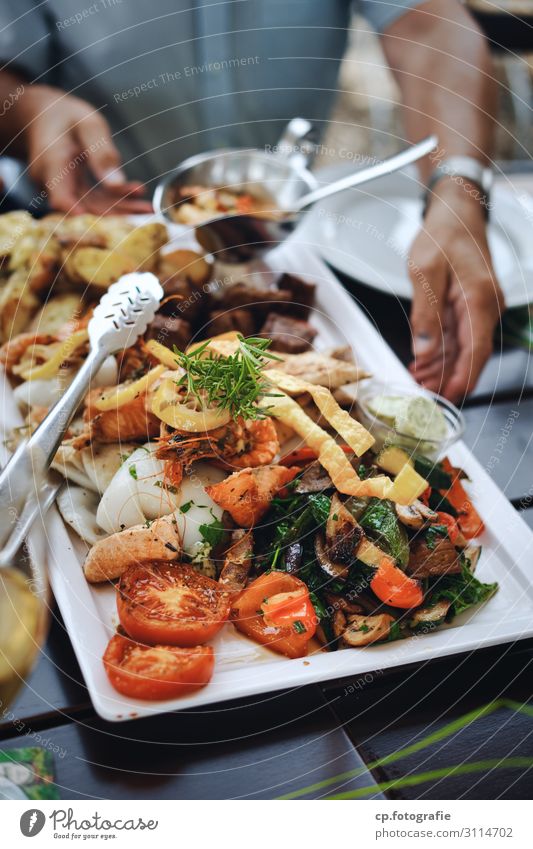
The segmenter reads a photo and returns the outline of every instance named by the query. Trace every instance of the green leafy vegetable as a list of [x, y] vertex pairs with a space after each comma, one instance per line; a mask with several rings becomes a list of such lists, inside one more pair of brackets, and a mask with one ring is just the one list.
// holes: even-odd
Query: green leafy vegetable
[[409, 559], [409, 545], [406, 531], [399, 522], [392, 502], [387, 500], [371, 499], [370, 503], [360, 518], [360, 524], [370, 537], [401, 566], [406, 566]]
[[331, 501], [328, 496], [321, 494], [310, 494], [308, 500], [312, 515], [316, 522], [320, 525], [325, 524], [328, 518]]
[[130, 465], [129, 468], [129, 473], [131, 477], [135, 480], [137, 480], [138, 479], [136, 467], [135, 465]]
[[444, 525], [435, 524], [430, 526], [425, 533], [425, 539], [428, 549], [433, 550], [438, 542], [438, 537], [443, 538], [447, 536], [447, 527]]
[[306, 628], [304, 624], [301, 621], [297, 620], [293, 623], [294, 630], [299, 634], [305, 633], [307, 629]]
[[443, 599], [451, 602], [450, 613], [454, 616], [459, 614], [471, 607], [485, 601], [493, 595], [498, 589], [498, 583], [483, 583], [476, 578], [470, 570], [468, 558], [461, 556], [461, 573], [454, 575], [446, 575], [436, 579], [426, 598], [427, 603], [430, 607]]
[[192, 505], [193, 505], [193, 501], [191, 500], [181, 505], [179, 509], [181, 513], [185, 514], [190, 510]]

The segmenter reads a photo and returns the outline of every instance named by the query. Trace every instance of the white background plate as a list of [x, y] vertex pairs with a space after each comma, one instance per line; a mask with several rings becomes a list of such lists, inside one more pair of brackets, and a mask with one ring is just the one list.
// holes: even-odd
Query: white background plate
[[[421, 225], [422, 215], [421, 187], [415, 172], [407, 170], [377, 180], [357, 190], [349, 190], [322, 202], [307, 215], [299, 232], [299, 238], [314, 246], [333, 267], [361, 282], [399, 297], [411, 299], [412, 286], [407, 273], [406, 259], [413, 240]], [[513, 191], [497, 182], [490, 197], [492, 206], [488, 231], [490, 248], [496, 273], [505, 296], [506, 307], [514, 307], [533, 302], [533, 250], [532, 246], [533, 216], [524, 206]], [[353, 171], [353, 167], [344, 164], [319, 171], [315, 174], [321, 183], [329, 183]]]
[[[215, 641], [216, 664], [214, 678], [207, 687], [188, 697], [176, 700], [152, 703], [123, 697], [110, 686], [100, 659], [117, 624], [114, 587], [110, 586], [91, 586], [85, 580], [81, 566], [88, 547], [68, 530], [54, 507], [47, 516], [46, 527], [51, 584], [96, 711], [104, 719], [118, 721], [294, 687], [344, 676], [354, 676], [379, 669], [394, 667], [533, 636], [533, 595], [532, 576], [533, 534], [464, 445], [459, 443], [451, 454], [453, 461], [465, 468], [474, 483], [471, 490], [488, 529], [480, 540], [484, 548], [478, 568], [479, 577], [485, 581], [499, 580], [500, 590], [487, 604], [456, 618], [452, 624], [435, 633], [361, 649], [322, 653], [296, 660], [288, 660], [274, 654], [236, 633], [231, 625], [227, 625]], [[411, 378], [358, 307], [320, 260], [294, 237], [288, 244], [271, 255], [269, 262], [272, 268], [303, 275], [318, 284], [316, 307], [312, 320], [319, 329], [320, 347], [350, 343], [361, 364], [380, 377], [396, 382], [410, 382]], [[7, 388], [5, 399], [8, 410], [14, 402]]]

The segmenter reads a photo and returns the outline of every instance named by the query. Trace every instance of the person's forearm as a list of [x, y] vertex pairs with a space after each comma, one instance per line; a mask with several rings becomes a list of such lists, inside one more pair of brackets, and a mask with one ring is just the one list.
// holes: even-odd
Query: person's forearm
[[[382, 41], [387, 59], [401, 90], [407, 136], [413, 142], [433, 132], [438, 137], [440, 156], [470, 155], [487, 164], [492, 156], [496, 91], [492, 62], [486, 41], [471, 17], [461, 5], [453, 0], [430, 0], [420, 6], [406, 13], [385, 32]], [[426, 158], [420, 165], [421, 177], [426, 180], [434, 166], [431, 158]]]
[[21, 117], [20, 102], [27, 92], [28, 84], [24, 78], [10, 71], [4, 70], [0, 73], [0, 101], [3, 117], [0, 123], [0, 145], [3, 152], [7, 152], [22, 155], [24, 150], [24, 145], [21, 136]]
[[27, 148], [26, 131], [29, 125], [37, 113], [45, 108], [48, 103], [65, 95], [62, 91], [45, 85], [31, 85], [23, 76], [4, 69], [0, 74], [0, 102], [2, 117], [0, 124], [0, 152], [22, 157], [26, 157], [28, 152]]

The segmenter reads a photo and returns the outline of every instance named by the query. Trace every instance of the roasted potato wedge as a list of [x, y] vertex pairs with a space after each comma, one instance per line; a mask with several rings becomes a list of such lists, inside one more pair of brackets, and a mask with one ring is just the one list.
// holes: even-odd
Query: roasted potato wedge
[[144, 271], [157, 271], [159, 264], [159, 252], [161, 248], [167, 241], [167, 230], [165, 225], [157, 222], [152, 222], [135, 228], [117, 243], [112, 245], [116, 250], [133, 261], [135, 270]]
[[28, 274], [26, 268], [20, 268], [10, 274], [0, 291], [0, 343], [7, 341], [13, 336], [23, 331], [39, 306], [39, 301], [28, 285]]
[[90, 247], [85, 247], [73, 251], [66, 260], [64, 267], [64, 271], [71, 281], [75, 283], [94, 286], [105, 289], [118, 280], [122, 275], [136, 270], [135, 262], [129, 257], [117, 251]]
[[161, 279], [165, 280], [177, 274], [186, 278], [196, 287], [200, 287], [209, 282], [212, 271], [212, 265], [200, 254], [191, 250], [179, 249], [161, 255], [160, 264], [160, 271]]

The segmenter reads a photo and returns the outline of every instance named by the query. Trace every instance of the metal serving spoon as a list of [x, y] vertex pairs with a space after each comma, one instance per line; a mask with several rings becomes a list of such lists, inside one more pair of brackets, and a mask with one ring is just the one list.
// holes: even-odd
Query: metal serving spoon
[[220, 215], [196, 225], [195, 232], [197, 239], [205, 249], [223, 262], [232, 263], [248, 262], [282, 243], [294, 230], [307, 210], [316, 203], [348, 189], [357, 187], [406, 167], [432, 152], [437, 146], [437, 137], [432, 135], [399, 153], [371, 166], [360, 169], [348, 176], [318, 189], [315, 177], [302, 166], [301, 160], [256, 150], [237, 149], [214, 151], [187, 159], [156, 188], [153, 201], [155, 210], [171, 221], [175, 220], [172, 215], [181, 188], [194, 185], [208, 189], [223, 187], [229, 189], [248, 190], [252, 194], [269, 201], [273, 211], [280, 211], [282, 215], [256, 215], [252, 214]]
[[[0, 566], [6, 565], [28, 531], [37, 515], [52, 503], [59, 487], [47, 482], [47, 472], [72, 419], [87, 392], [91, 379], [98, 371], [107, 357], [133, 344], [153, 319], [164, 293], [159, 281], [152, 273], [129, 273], [111, 285], [98, 304], [88, 325], [90, 348], [89, 355], [63, 396], [51, 409], [46, 417], [28, 440], [19, 446], [0, 474], [0, 547]], [[13, 537], [5, 547], [6, 541], [13, 533]]]

